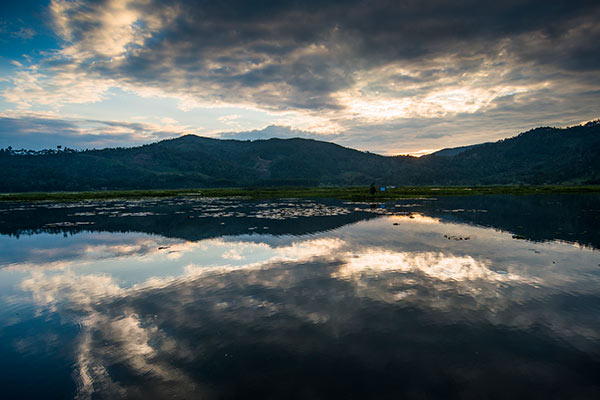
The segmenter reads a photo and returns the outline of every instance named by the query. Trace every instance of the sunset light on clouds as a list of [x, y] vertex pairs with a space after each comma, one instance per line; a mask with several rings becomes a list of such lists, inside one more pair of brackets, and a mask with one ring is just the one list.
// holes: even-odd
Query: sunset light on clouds
[[59, 144], [75, 148], [130, 146], [191, 134], [219, 138], [307, 137], [330, 141], [346, 146], [383, 154], [422, 154], [436, 149], [498, 140], [537, 126], [569, 126], [597, 118], [600, 95], [599, 23], [600, 5], [595, 1], [545, 2], [540, 1], [498, 2], [464, 1], [457, 2], [331, 1], [284, 2], [111, 0], [105, 1], [27, 1], [2, 5], [0, 28], [0, 71], [0, 147], [52, 148]]

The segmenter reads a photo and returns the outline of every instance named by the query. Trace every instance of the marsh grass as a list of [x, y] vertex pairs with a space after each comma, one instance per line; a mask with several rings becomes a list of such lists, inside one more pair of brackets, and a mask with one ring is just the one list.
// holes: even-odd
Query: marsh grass
[[472, 195], [501, 194], [523, 195], [531, 194], [576, 193], [600, 193], [600, 186], [563, 186], [555, 185], [533, 186], [474, 186], [470, 187], [440, 186], [398, 187], [371, 195], [368, 187], [288, 187], [266, 188], [261, 187], [239, 188], [208, 188], [186, 189], [152, 190], [117, 190], [74, 192], [37, 192], [0, 194], [0, 201], [70, 201], [110, 199], [162, 198], [185, 196], [212, 197], [242, 197], [252, 199], [298, 198], [333, 198], [342, 200], [363, 201], [377, 201], [419, 197], [453, 196]]

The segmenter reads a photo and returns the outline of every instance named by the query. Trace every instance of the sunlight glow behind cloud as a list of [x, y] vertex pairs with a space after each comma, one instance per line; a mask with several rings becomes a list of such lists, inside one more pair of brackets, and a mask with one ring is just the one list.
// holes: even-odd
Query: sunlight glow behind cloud
[[[56, 112], [57, 118], [72, 119], [62, 111], [67, 107], [83, 106], [79, 120], [92, 119], [87, 104], [113, 122], [112, 113], [120, 113], [122, 126], [140, 115], [126, 112], [114, 92], [117, 88], [130, 97], [132, 109], [144, 99], [157, 99], [156, 110], [148, 110], [149, 115], [174, 104], [184, 117], [165, 114], [158, 116], [187, 122], [169, 125], [181, 127], [184, 133], [197, 133], [217, 137], [226, 132], [259, 130], [273, 124], [297, 130], [299, 135], [334, 134], [330, 138], [341, 144], [370, 151], [418, 153], [427, 149], [469, 144], [502, 138], [539, 125], [568, 125], [596, 118], [600, 85], [598, 55], [600, 29], [596, 23], [600, 7], [586, 1], [558, 2], [555, 7], [544, 7], [542, 2], [531, 0], [522, 5], [464, 1], [449, 5], [430, 2], [401, 5], [384, 0], [368, 4], [352, 1], [341, 4], [334, 2], [286, 4], [248, 4], [235, 1], [209, 4], [179, 0], [168, 4], [152, 0], [105, 0], [100, 2], [52, 0], [46, 10], [41, 2], [39, 11], [46, 13], [59, 40], [58, 47], [25, 47], [26, 59], [14, 57], [2, 91], [4, 112]], [[125, 145], [168, 137], [162, 133], [126, 138], [127, 132], [122, 132]], [[83, 128], [79, 135], [91, 134]]]

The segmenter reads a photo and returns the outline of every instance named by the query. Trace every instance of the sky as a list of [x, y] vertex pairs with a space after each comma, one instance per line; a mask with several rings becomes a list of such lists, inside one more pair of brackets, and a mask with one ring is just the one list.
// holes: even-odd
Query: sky
[[439, 149], [499, 140], [539, 126], [571, 126], [600, 118], [600, 1], [495, 0], [320, 1], [218, 0], [18, 0], [0, 4], [0, 147], [43, 149], [59, 145], [80, 149], [139, 145], [188, 134], [242, 140], [276, 137], [302, 137], [330, 141], [349, 147], [381, 154], [425, 154]]

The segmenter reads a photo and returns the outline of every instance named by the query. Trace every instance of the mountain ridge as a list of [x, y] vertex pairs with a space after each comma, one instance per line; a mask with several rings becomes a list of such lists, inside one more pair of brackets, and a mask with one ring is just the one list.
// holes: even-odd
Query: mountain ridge
[[0, 192], [80, 190], [255, 186], [350, 186], [376, 184], [408, 185], [549, 184], [591, 184], [600, 182], [600, 121], [594, 121], [583, 125], [565, 128], [540, 127], [500, 141], [444, 150], [418, 158], [410, 156], [384, 156], [345, 147], [334, 143], [302, 138], [276, 138], [252, 140], [220, 139], [189, 135], [136, 147], [78, 151], [65, 150], [42, 154], [16, 154], [13, 150], [0, 149], [0, 167], [5, 172], [0, 184]]

